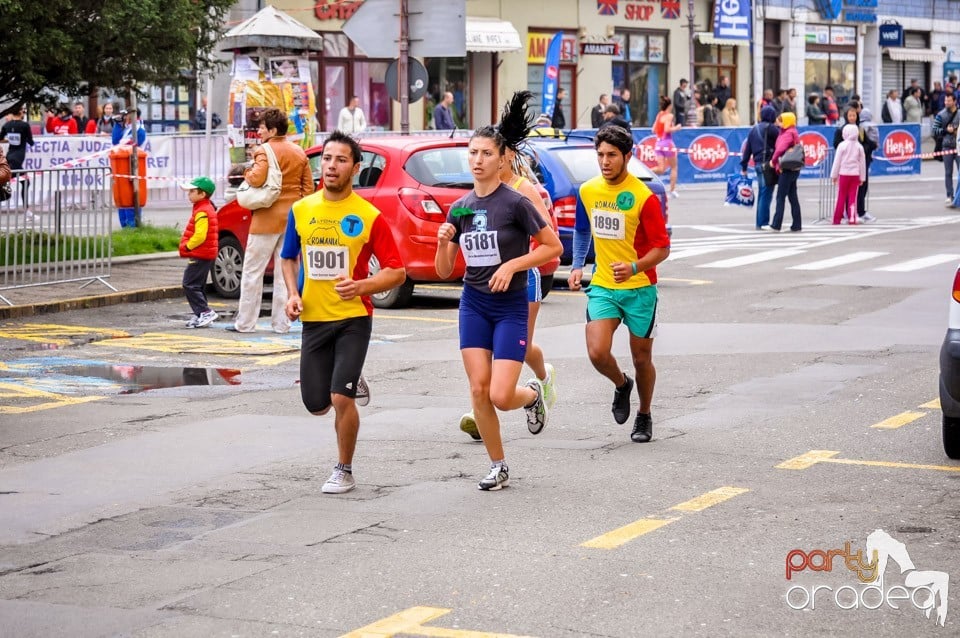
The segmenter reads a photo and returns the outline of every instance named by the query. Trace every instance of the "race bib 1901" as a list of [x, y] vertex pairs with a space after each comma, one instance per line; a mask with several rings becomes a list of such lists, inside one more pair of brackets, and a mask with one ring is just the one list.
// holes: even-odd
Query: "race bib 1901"
[[332, 280], [341, 275], [348, 275], [348, 270], [350, 266], [349, 249], [343, 246], [306, 246], [306, 264], [307, 276], [314, 280]]
[[467, 266], [472, 267], [495, 266], [501, 263], [497, 231], [486, 231], [482, 232], [475, 232], [463, 233], [460, 238], [460, 244]]
[[625, 238], [625, 215], [622, 213], [593, 209], [592, 214], [595, 238], [621, 240]]

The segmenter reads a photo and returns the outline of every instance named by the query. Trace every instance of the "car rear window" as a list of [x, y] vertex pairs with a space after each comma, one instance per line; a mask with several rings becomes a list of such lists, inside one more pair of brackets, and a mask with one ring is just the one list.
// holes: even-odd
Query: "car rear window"
[[425, 186], [469, 189], [473, 187], [473, 180], [468, 161], [468, 150], [466, 146], [457, 146], [422, 150], [411, 155], [404, 167], [409, 175]]
[[[600, 174], [596, 151], [593, 147], [572, 147], [570, 148], [556, 148], [552, 151], [563, 165], [567, 171], [572, 183], [580, 184]], [[637, 159], [631, 156], [628, 165], [628, 171], [640, 179], [646, 181], [654, 179], [654, 175], [649, 168]]]

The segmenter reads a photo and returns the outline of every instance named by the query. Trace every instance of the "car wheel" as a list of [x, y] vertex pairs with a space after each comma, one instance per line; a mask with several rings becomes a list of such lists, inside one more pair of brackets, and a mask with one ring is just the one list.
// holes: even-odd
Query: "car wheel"
[[211, 271], [212, 285], [217, 295], [224, 298], [235, 299], [240, 297], [240, 285], [242, 273], [244, 251], [239, 241], [234, 236], [224, 236], [219, 239], [218, 252]]
[[945, 415], [942, 418], [942, 434], [944, 450], [947, 456], [952, 459], [960, 459], [960, 418], [949, 417]]
[[[414, 282], [408, 278], [403, 283], [396, 287], [383, 292], [371, 295], [371, 300], [374, 307], [386, 309], [405, 307], [409, 305], [413, 296], [414, 286]], [[376, 256], [371, 256], [369, 263], [369, 275], [372, 276], [380, 272], [380, 266]]]
[[553, 274], [549, 275], [545, 275], [541, 277], [541, 299], [545, 299], [553, 288], [554, 280], [554, 275]]

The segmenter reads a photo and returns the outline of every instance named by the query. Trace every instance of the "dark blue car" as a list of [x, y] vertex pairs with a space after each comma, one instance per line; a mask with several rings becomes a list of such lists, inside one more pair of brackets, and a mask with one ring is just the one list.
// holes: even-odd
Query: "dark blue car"
[[[571, 136], [566, 138], [534, 137], [528, 138], [529, 145], [526, 154], [532, 169], [551, 197], [559, 226], [559, 234], [564, 250], [560, 263], [568, 264], [572, 262], [572, 247], [579, 188], [582, 183], [601, 174], [592, 138]], [[631, 157], [628, 166], [629, 172], [643, 181], [660, 200], [666, 223], [668, 219], [668, 199], [664, 185], [652, 171], [635, 157]], [[591, 244], [587, 260], [593, 262], [594, 252]]]

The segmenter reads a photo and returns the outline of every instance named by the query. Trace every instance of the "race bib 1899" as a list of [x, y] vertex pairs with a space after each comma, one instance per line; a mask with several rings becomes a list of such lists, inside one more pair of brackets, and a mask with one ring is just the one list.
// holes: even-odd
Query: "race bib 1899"
[[487, 231], [483, 232], [475, 232], [463, 233], [460, 238], [460, 244], [467, 266], [478, 267], [499, 265], [501, 262], [497, 231]]
[[350, 266], [349, 248], [341, 246], [306, 246], [306, 266], [308, 278], [315, 280], [334, 280], [340, 275], [348, 275], [348, 270]]
[[605, 239], [621, 240], [625, 238], [625, 218], [623, 213], [614, 212], [594, 209], [592, 215], [595, 237]]

